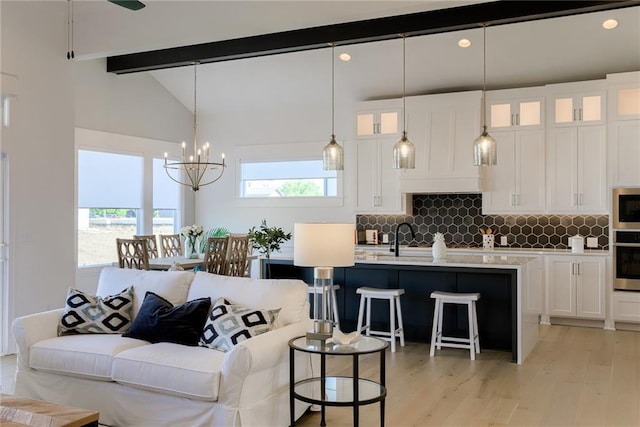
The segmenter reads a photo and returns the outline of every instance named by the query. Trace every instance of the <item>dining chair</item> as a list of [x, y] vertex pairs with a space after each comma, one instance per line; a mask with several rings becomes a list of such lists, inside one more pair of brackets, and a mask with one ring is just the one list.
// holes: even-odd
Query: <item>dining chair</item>
[[149, 258], [158, 258], [159, 256], [157, 240], [155, 235], [133, 235], [134, 239], [137, 239], [145, 241], [147, 248]]
[[118, 264], [120, 268], [124, 268], [145, 270], [149, 270], [149, 262], [148, 247], [145, 241], [141, 239], [121, 239], [117, 238], [116, 240], [118, 257]]
[[242, 277], [246, 275], [248, 258], [249, 238], [247, 234], [231, 234], [229, 237], [227, 259], [227, 264], [224, 275], [231, 276]]
[[162, 253], [162, 257], [173, 257], [182, 255], [182, 243], [180, 234], [162, 235], [161, 233], [160, 237]]
[[228, 237], [209, 237], [206, 244], [204, 261], [203, 266], [204, 271], [215, 274], [222, 275], [226, 274], [226, 270], [227, 262], [226, 263], [227, 255]]

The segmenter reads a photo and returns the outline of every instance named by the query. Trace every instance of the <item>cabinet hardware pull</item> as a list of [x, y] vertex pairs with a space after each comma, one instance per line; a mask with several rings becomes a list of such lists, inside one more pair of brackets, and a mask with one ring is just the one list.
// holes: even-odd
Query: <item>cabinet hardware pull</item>
[[511, 126], [514, 126], [515, 122], [515, 114], [512, 114], [511, 117]]
[[576, 263], [572, 263], [572, 275], [576, 275]]
[[573, 121], [576, 121], [576, 109], [573, 109]]
[[581, 107], [579, 110], [579, 121], [582, 121], [583, 119], [583, 110]]
[[520, 115], [518, 112], [516, 115], [516, 125], [519, 126], [520, 124]]
[[516, 195], [512, 194], [511, 195], [511, 205], [512, 207], [515, 206], [515, 198], [514, 196]]
[[580, 269], [580, 263], [576, 263], [577, 269], [577, 275], [580, 275], [581, 274]]
[[582, 206], [584, 205], [584, 193], [580, 193], [579, 198], [579, 205]]

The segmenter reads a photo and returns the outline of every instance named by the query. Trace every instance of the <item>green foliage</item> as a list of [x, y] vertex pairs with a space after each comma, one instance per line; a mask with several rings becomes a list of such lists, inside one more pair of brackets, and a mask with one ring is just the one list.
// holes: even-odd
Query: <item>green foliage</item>
[[322, 196], [323, 194], [322, 190], [316, 183], [308, 181], [286, 181], [280, 188], [279, 186], [279, 190], [285, 197], [308, 196]]
[[90, 210], [90, 216], [95, 217], [101, 218], [106, 217], [126, 217], [128, 209], [100, 209], [94, 208]]
[[263, 218], [259, 230], [255, 226], [248, 230], [248, 236], [254, 250], [258, 250], [258, 252], [266, 257], [267, 261], [267, 267], [269, 271], [269, 277], [271, 276], [269, 259], [270, 261], [270, 254], [274, 251], [279, 251], [282, 243], [291, 239], [291, 233], [285, 233], [280, 227], [268, 227], [266, 222]]
[[206, 247], [207, 241], [209, 237], [223, 237], [229, 235], [230, 233], [228, 229], [223, 227], [217, 227], [208, 230], [204, 232], [201, 238], [200, 243], [200, 253], [206, 253]]

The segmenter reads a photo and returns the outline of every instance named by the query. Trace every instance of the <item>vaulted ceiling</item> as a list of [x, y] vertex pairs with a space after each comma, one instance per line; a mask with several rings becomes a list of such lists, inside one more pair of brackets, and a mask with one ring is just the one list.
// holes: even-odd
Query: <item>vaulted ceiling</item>
[[[137, 12], [130, 12], [106, 2], [77, 2], [75, 13], [78, 38], [75, 47], [79, 59], [165, 48], [386, 16], [405, 14], [480, 2], [438, 1], [194, 1], [147, 1], [147, 7]], [[490, 89], [539, 85], [550, 83], [604, 78], [607, 73], [640, 70], [640, 5], [629, 8], [491, 27], [487, 28], [487, 84]], [[291, 108], [312, 104], [327, 105], [330, 101], [331, 55], [329, 48], [201, 65], [198, 74], [198, 113], [213, 114], [219, 111], [257, 109], [278, 107]], [[482, 29], [477, 29], [407, 38], [407, 94], [418, 94], [477, 89], [482, 86]], [[336, 47], [336, 55], [347, 51], [353, 58], [348, 62], [336, 61], [336, 103], [399, 96], [402, 88], [402, 43], [399, 39]], [[182, 67], [150, 72], [154, 77], [190, 109], [193, 105], [193, 67]], [[618, 28], [606, 31], [601, 23], [611, 16], [619, 20]], [[456, 45], [461, 37], [471, 40], [472, 46], [464, 50]]]

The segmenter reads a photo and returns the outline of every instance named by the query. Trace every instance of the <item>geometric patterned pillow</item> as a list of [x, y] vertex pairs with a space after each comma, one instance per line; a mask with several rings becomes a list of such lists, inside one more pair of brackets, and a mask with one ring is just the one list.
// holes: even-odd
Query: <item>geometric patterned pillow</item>
[[200, 341], [199, 345], [224, 352], [231, 350], [235, 345], [254, 336], [270, 331], [277, 316], [281, 309], [262, 310], [249, 308], [239, 305], [231, 303], [223, 298], [219, 298], [216, 302], [207, 319]]
[[58, 324], [58, 336], [72, 334], [121, 334], [130, 328], [133, 303], [133, 287], [131, 286], [118, 294], [104, 297], [94, 296], [69, 287], [64, 312]]

